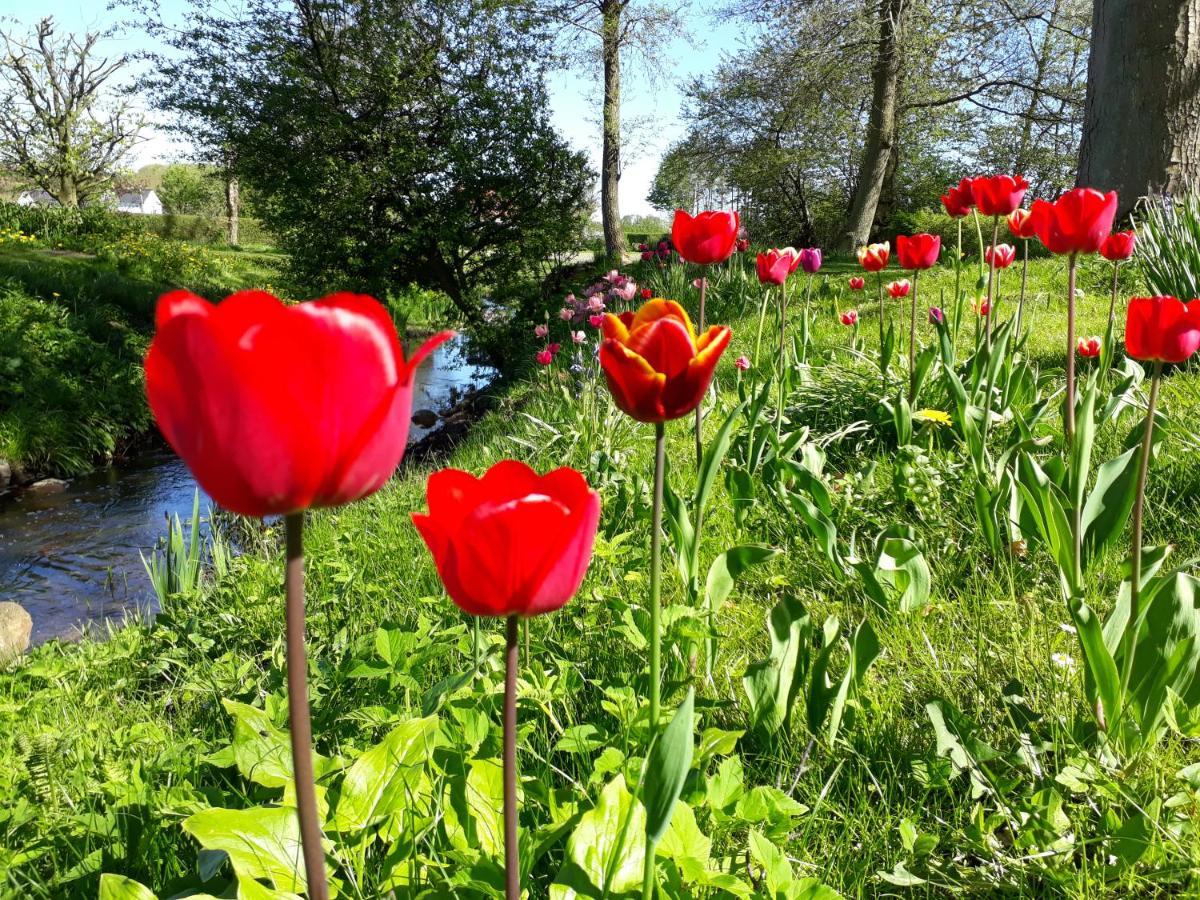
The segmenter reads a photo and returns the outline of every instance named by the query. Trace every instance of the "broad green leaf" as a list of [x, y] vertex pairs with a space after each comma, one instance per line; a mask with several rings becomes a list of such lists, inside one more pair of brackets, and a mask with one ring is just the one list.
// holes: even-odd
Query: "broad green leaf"
[[745, 792], [743, 767], [740, 758], [731, 755], [722, 761], [716, 773], [707, 779], [705, 802], [714, 812], [726, 812], [732, 809]]
[[[274, 725], [269, 714], [261, 709], [227, 699], [222, 699], [222, 705], [234, 721], [232, 744], [233, 759], [240, 773], [247, 779], [268, 788], [287, 787], [292, 781], [292, 763], [289, 734]], [[318, 781], [329, 771], [331, 765], [328, 759], [314, 752], [313, 757], [314, 775]]]
[[717, 473], [729, 447], [732, 431], [745, 408], [745, 403], [739, 403], [728, 415], [705, 449], [697, 478], [697, 488], [692, 502], [697, 515], [702, 515], [708, 500]]
[[582, 815], [575, 829], [567, 840], [566, 857], [555, 881], [563, 890], [554, 891], [551, 895], [568, 900], [578, 897], [597, 898], [608, 897], [641, 890], [645, 851], [646, 812], [644, 808], [628, 790], [623, 775], [619, 775], [604, 788], [595, 807]]
[[877, 553], [873, 572], [876, 583], [887, 584], [900, 611], [906, 613], [920, 609], [928, 602], [931, 588], [931, 574], [923, 553], [902, 526], [892, 526], [881, 533], [877, 541]]
[[435, 715], [404, 722], [391, 731], [379, 744], [365, 751], [348, 768], [343, 779], [331, 826], [332, 830], [356, 832], [409, 805], [412, 792], [421, 780], [422, 771], [439, 739], [438, 721]]
[[[299, 895], [289, 891], [282, 891], [268, 887], [253, 879], [238, 877], [238, 900], [303, 900]], [[187, 900], [194, 900], [190, 896]]]
[[149, 889], [137, 882], [122, 875], [105, 873], [101, 875], [99, 889], [99, 900], [157, 900], [156, 895]]
[[709, 761], [718, 756], [726, 756], [732, 753], [744, 731], [728, 731], [713, 727], [704, 730], [701, 734], [695, 756], [695, 765], [703, 771]]
[[555, 751], [576, 754], [589, 754], [593, 751], [605, 745], [605, 740], [597, 737], [599, 732], [595, 725], [588, 723], [570, 727], [565, 730], [555, 746]]
[[778, 550], [760, 545], [742, 545], [729, 549], [715, 558], [708, 571], [705, 589], [705, 605], [709, 618], [710, 635], [706, 641], [706, 671], [711, 675], [712, 665], [716, 655], [716, 614], [732, 592], [737, 580], [747, 569], [765, 562], [778, 555]]
[[1114, 660], [1105, 642], [1099, 619], [1087, 604], [1077, 600], [1069, 606], [1079, 639], [1086, 669], [1086, 681], [1091, 697], [1099, 699], [1106, 723], [1117, 723], [1121, 714], [1122, 694], [1121, 680]]
[[687, 695], [670, 722], [652, 748], [648, 757], [643, 796], [647, 823], [646, 835], [653, 844], [660, 840], [670, 822], [672, 812], [691, 766], [694, 747], [694, 689], [689, 688]]
[[1096, 480], [1083, 508], [1081, 526], [1083, 537], [1083, 567], [1085, 574], [1090, 567], [1121, 534], [1130, 515], [1133, 505], [1139, 457], [1139, 450], [1135, 448], [1126, 451], [1119, 456], [1102, 464], [1099, 469]]
[[503, 767], [499, 761], [485, 759], [470, 760], [465, 777], [452, 779], [447, 789], [447, 803], [442, 807], [448, 839], [457, 849], [469, 853], [479, 853], [503, 865], [504, 838], [503, 827]]
[[750, 665], [743, 677], [743, 685], [750, 704], [752, 723], [774, 734], [784, 727], [789, 719], [807, 663], [811, 637], [811, 624], [808, 614], [798, 599], [785, 597], [771, 609], [767, 621], [768, 632], [771, 640], [771, 650], [768, 658]]
[[234, 871], [239, 877], [268, 880], [276, 889], [303, 893], [306, 888], [297, 811], [291, 807], [252, 807], [245, 809], [229, 809], [213, 808], [201, 811], [184, 820], [183, 827], [205, 849], [227, 852]]
[[683, 869], [690, 863], [701, 869], [707, 868], [711, 852], [711, 841], [698, 827], [694, 812], [686, 803], [680, 802], [676, 807], [670, 826], [656, 846], [656, 854], [661, 857], [672, 859]]
[[828, 725], [826, 729], [826, 743], [832, 747], [835, 742], [846, 714], [848, 701], [858, 693], [866, 673], [880, 653], [880, 645], [877, 637], [869, 622], [865, 621], [860, 624], [853, 637], [847, 667], [830, 708]]

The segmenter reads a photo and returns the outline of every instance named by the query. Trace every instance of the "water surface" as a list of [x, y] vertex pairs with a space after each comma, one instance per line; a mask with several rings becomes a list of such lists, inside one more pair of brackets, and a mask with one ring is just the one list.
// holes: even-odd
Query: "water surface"
[[[165, 516], [177, 514], [185, 523], [191, 514], [196, 483], [180, 460], [164, 445], [150, 447], [113, 466], [71, 480], [66, 490], [55, 494], [22, 493], [0, 499], [0, 599], [20, 602], [32, 615], [34, 644], [56, 637], [77, 637], [84, 628], [123, 616], [129, 610], [144, 612], [153, 608], [154, 596], [139, 554], [148, 554], [166, 530]], [[417, 370], [412, 409], [446, 410], [463, 393], [488, 383], [494, 371], [468, 362], [464, 345], [458, 339], [443, 345]], [[418, 440], [434, 429], [411, 425], [410, 442]], [[206, 514], [208, 499], [201, 496], [201, 512]]]

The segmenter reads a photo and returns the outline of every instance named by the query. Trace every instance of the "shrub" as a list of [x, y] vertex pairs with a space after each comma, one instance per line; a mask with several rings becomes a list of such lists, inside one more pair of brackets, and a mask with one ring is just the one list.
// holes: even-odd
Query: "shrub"
[[1167, 199], [1142, 202], [1134, 214], [1139, 244], [1135, 257], [1139, 268], [1152, 294], [1178, 297], [1187, 300], [1200, 296], [1200, 194], [1188, 194], [1176, 203]]
[[70, 475], [90, 470], [97, 460], [119, 452], [123, 443], [150, 428], [150, 415], [143, 396], [141, 364], [148, 341], [144, 333], [130, 327], [119, 310], [107, 305], [84, 304], [75, 311], [55, 302], [37, 299], [10, 283], [0, 287], [0, 457], [19, 462], [32, 469]]

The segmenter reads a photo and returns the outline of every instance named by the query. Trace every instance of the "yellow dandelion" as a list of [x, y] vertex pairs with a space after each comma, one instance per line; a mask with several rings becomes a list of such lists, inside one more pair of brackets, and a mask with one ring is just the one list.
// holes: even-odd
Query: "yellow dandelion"
[[949, 414], [944, 411], [937, 409], [926, 409], [917, 410], [913, 415], [913, 419], [921, 422], [925, 422], [940, 426], [948, 426], [952, 424], [952, 420]]

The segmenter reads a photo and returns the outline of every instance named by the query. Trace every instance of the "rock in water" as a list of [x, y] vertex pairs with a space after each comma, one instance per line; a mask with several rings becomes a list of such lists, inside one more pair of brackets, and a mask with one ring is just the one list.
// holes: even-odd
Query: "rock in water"
[[420, 409], [413, 413], [411, 418], [413, 423], [422, 428], [430, 428], [435, 425], [438, 419], [438, 414], [432, 410], [428, 409]]
[[51, 494], [60, 493], [66, 489], [68, 485], [67, 481], [55, 478], [47, 478], [35, 482], [29, 486], [28, 491], [35, 494]]
[[19, 604], [12, 602], [0, 602], [0, 664], [6, 663], [23, 652], [29, 647], [32, 630], [32, 620], [28, 612]]

